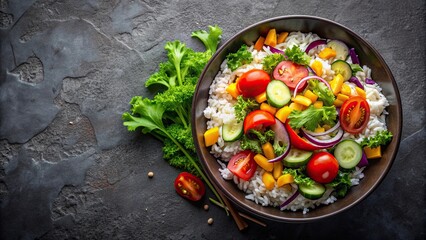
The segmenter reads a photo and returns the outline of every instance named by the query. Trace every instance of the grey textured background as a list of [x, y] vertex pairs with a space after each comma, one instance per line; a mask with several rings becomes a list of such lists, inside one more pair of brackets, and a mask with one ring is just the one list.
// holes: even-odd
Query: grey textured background
[[[425, 41], [425, 0], [392, 1], [380, 0], [374, 1], [360, 0], [338, 1], [321, 0], [275, 1], [242, 1], [232, 0], [198, 1], [147, 1], [117, 0], [111, 1], [35, 0], [0, 0], [0, 34], [1, 38], [0, 81], [0, 239], [284, 239], [319, 239], [330, 238], [359, 239], [424, 239], [425, 233], [425, 96], [426, 56]], [[210, 211], [204, 211], [201, 203], [194, 204], [180, 198], [174, 191], [173, 182], [179, 171], [169, 166], [162, 158], [160, 144], [149, 136], [128, 132], [122, 125], [121, 114], [129, 108], [128, 103], [132, 95], [150, 96], [143, 84], [145, 80], [166, 57], [163, 47], [166, 41], [177, 39], [185, 42], [191, 47], [201, 50], [201, 44], [189, 37], [192, 31], [218, 24], [223, 30], [223, 42], [238, 31], [258, 21], [275, 16], [296, 14], [314, 15], [337, 21], [364, 37], [381, 53], [396, 78], [402, 98], [404, 120], [403, 137], [397, 158], [390, 172], [375, 192], [357, 206], [332, 218], [308, 224], [288, 224], [265, 221], [266, 228], [250, 222], [247, 231], [240, 233], [231, 219], [221, 209], [211, 206]], [[148, 170], [156, 174], [152, 180], [147, 177]], [[215, 221], [213, 225], [206, 224], [211, 216]]]

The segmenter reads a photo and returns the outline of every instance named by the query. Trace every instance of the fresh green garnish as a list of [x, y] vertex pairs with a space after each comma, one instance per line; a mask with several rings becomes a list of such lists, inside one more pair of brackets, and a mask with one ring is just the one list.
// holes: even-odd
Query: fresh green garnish
[[237, 102], [234, 106], [234, 110], [237, 121], [238, 122], [239, 122], [243, 121], [247, 114], [251, 111], [258, 108], [259, 106], [259, 104], [253, 99], [249, 98], [245, 98], [241, 95], [240, 94], [237, 98]]
[[305, 166], [302, 166], [302, 167], [294, 169], [295, 168], [286, 168], [283, 170], [283, 174], [287, 174], [287, 173], [292, 175], [296, 184], [304, 184], [308, 186], [312, 186], [315, 182], [315, 181], [308, 177], [305, 173]]
[[371, 148], [375, 148], [381, 145], [386, 145], [391, 141], [393, 136], [391, 132], [387, 130], [382, 130], [384, 131], [379, 131], [375, 136], [367, 137], [369, 138], [364, 138], [360, 144], [360, 145], [364, 147], [367, 146]]
[[352, 71], [352, 75], [355, 76], [357, 72], [363, 71], [363, 68], [358, 64], [350, 64], [351, 69]]
[[263, 66], [263, 70], [269, 73], [271, 73], [277, 65], [281, 62], [285, 60], [285, 56], [283, 54], [275, 53], [265, 57], [262, 62]]
[[235, 70], [243, 65], [251, 63], [253, 60], [252, 54], [248, 51], [247, 46], [248, 45], [242, 45], [238, 51], [234, 53], [229, 53], [226, 58], [227, 60], [227, 65], [232, 71], [236, 71]]
[[301, 111], [293, 110], [288, 117], [290, 120], [289, 125], [294, 129], [298, 129], [303, 127], [310, 131], [314, 131], [319, 125], [323, 125], [325, 124], [333, 126], [335, 123], [337, 116], [337, 112], [335, 106], [324, 106], [320, 108], [316, 108], [312, 105], [305, 110]]
[[285, 53], [285, 54], [288, 58], [288, 60], [300, 65], [309, 65], [311, 58], [312, 57], [310, 57], [296, 45], [294, 45], [294, 46], [290, 48], [286, 48]]
[[240, 145], [241, 149], [246, 150], [250, 150], [256, 153], [262, 154], [262, 149], [260, 143], [260, 141], [256, 139], [250, 139], [247, 135], [243, 135], [242, 139], [241, 140]]
[[346, 195], [348, 190], [351, 186], [352, 184], [350, 180], [350, 177], [348, 172], [344, 172], [339, 170], [339, 171], [335, 179], [331, 182], [326, 184], [328, 186], [334, 188], [336, 193], [336, 197], [341, 198], [342, 198]]
[[322, 82], [318, 80], [314, 79], [308, 81], [308, 88], [312, 90], [311, 91], [317, 95], [319, 100], [323, 101], [324, 105], [327, 106], [332, 106], [334, 102], [335, 98], [335, 97], [332, 91]]

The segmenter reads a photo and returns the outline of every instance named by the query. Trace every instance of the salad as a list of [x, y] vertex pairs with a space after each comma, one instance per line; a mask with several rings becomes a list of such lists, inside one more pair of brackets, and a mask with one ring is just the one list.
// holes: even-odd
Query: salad
[[260, 36], [253, 46], [242, 45], [237, 52], [228, 54], [210, 88], [208, 105], [204, 112], [207, 122], [207, 130], [204, 134], [205, 144], [221, 165], [220, 171], [223, 178], [234, 182], [246, 194], [246, 198], [264, 206], [278, 207], [282, 210], [301, 210], [305, 213], [322, 204], [330, 204], [345, 196], [352, 186], [357, 185], [363, 177], [363, 171], [371, 159], [381, 158], [382, 146], [387, 145], [392, 138], [392, 134], [387, 130], [385, 118], [388, 102], [380, 87], [371, 77], [370, 67], [361, 65], [355, 49], [336, 39], [324, 39], [312, 33], [286, 32], [277, 33], [275, 29], [270, 29], [266, 36]]

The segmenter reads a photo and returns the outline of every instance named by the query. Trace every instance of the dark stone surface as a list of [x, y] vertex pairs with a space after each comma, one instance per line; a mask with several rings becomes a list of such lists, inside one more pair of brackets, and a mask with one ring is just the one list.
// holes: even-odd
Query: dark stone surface
[[[356, 1], [251, 1], [243, 4], [237, 0], [199, 1], [146, 1], [118, 0], [114, 1], [32, 0], [0, 0], [0, 69], [0, 239], [7, 239], [292, 239], [322, 239], [327, 238], [364, 239], [424, 239], [425, 233], [425, 98], [426, 53], [425, 42], [425, 1]], [[190, 37], [191, 32], [217, 23], [223, 30], [223, 40], [229, 39], [234, 33], [260, 20], [276, 16], [295, 14], [315, 15], [337, 21], [364, 37], [378, 49], [392, 70], [398, 84], [403, 104], [404, 124], [402, 141], [398, 155], [390, 172], [375, 192], [357, 206], [334, 217], [308, 224], [288, 224], [263, 221], [269, 225], [265, 228], [250, 222], [247, 231], [240, 233], [232, 221], [221, 209], [211, 206], [209, 211], [204, 211], [201, 203], [194, 204], [183, 200], [175, 193], [172, 183], [179, 171], [171, 167], [161, 158], [161, 144], [151, 137], [129, 132], [121, 125], [121, 114], [128, 109], [128, 103], [132, 95], [151, 95], [143, 86], [144, 81], [166, 57], [163, 48], [166, 41], [178, 39], [197, 49], [201, 48], [200, 44]], [[151, 170], [156, 174], [151, 180], [146, 176]], [[210, 226], [206, 220], [214, 217], [214, 224]]]

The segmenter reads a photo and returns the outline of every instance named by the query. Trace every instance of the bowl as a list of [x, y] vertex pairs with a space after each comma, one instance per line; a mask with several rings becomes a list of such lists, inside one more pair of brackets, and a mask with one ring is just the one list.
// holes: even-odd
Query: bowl
[[[348, 28], [340, 24], [330, 20], [318, 17], [294, 15], [271, 18], [252, 25], [237, 33], [223, 44], [214, 55], [206, 66], [199, 79], [193, 101], [192, 115], [193, 135], [198, 156], [205, 171], [208, 176], [226, 196], [230, 200], [240, 209], [258, 217], [275, 221], [294, 223], [309, 222], [336, 215], [356, 205], [373, 192], [382, 181], [390, 169], [396, 156], [400, 140], [402, 124], [402, 115], [400, 95], [394, 78], [388, 66], [375, 48], [364, 39]], [[386, 120], [388, 128], [394, 135], [392, 142], [384, 149], [381, 159], [370, 161], [370, 165], [364, 170], [365, 177], [361, 180], [359, 185], [351, 188], [346, 196], [329, 205], [323, 205], [310, 210], [306, 215], [301, 211], [281, 211], [277, 208], [271, 207], [264, 207], [250, 200], [245, 199], [245, 194], [231, 181], [227, 181], [222, 178], [218, 170], [220, 166], [215, 158], [204, 144], [203, 134], [206, 130], [206, 119], [202, 112], [206, 108], [209, 95], [209, 88], [218, 72], [221, 64], [228, 53], [237, 51], [242, 44], [253, 45], [260, 35], [265, 36], [270, 28], [275, 28], [278, 32], [285, 31], [289, 32], [296, 31], [317, 33], [321, 38], [337, 39], [356, 49], [361, 63], [370, 67], [372, 71], [372, 77], [381, 87], [390, 104], [386, 109], [389, 113]]]

